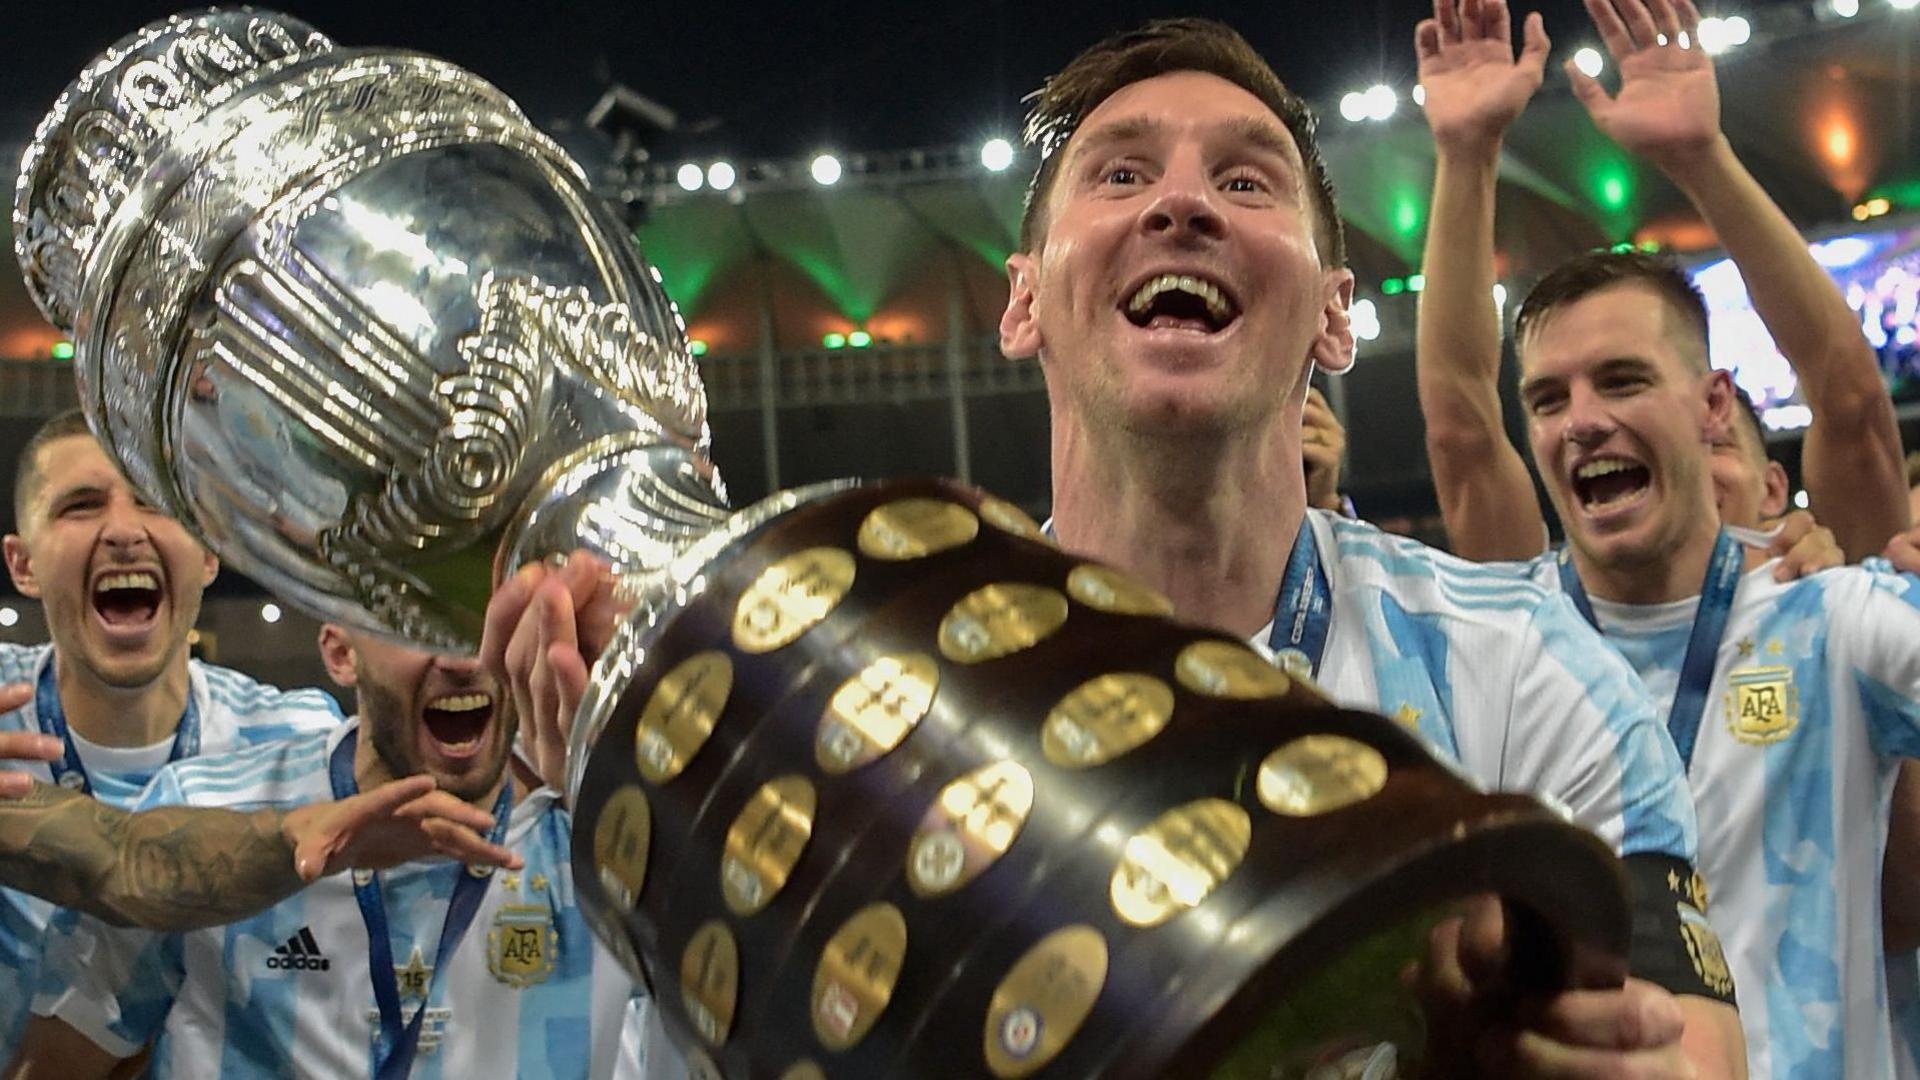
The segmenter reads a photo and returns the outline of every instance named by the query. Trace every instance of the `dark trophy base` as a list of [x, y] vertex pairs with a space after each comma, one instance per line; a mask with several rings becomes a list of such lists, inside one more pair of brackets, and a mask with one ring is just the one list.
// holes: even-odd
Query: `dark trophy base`
[[637, 670], [592, 746], [575, 803], [575, 880], [600, 932], [641, 969], [697, 1074], [736, 1077], [1373, 1077], [1422, 1075], [1432, 1032], [1400, 974], [1425, 954], [1430, 927], [1466, 896], [1503, 896], [1513, 931], [1511, 983], [1520, 991], [1618, 983], [1624, 975], [1628, 916], [1622, 875], [1604, 845], [1525, 796], [1480, 794], [1390, 720], [1331, 707], [1317, 691], [1226, 636], [1171, 622], [1166, 601], [1123, 575], [1057, 551], [1018, 510], [957, 484], [927, 481], [863, 487], [779, 515], [719, 553], [680, 603], [628, 646]]

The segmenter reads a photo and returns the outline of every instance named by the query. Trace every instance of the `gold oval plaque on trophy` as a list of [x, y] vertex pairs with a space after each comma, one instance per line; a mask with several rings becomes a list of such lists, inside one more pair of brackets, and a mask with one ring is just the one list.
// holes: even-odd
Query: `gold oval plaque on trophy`
[[594, 858], [602, 888], [624, 909], [631, 909], [645, 882], [651, 837], [651, 811], [645, 795], [639, 786], [630, 784], [622, 787], [609, 797], [595, 826], [594, 839]]
[[1031, 647], [1056, 632], [1068, 619], [1068, 602], [1062, 593], [1047, 587], [1023, 583], [1005, 582], [983, 586], [958, 601], [942, 620], [938, 633], [940, 650], [949, 660], [969, 664], [1004, 657]]
[[973, 512], [951, 501], [926, 498], [909, 498], [892, 501], [871, 511], [863, 521], [858, 533], [857, 546], [862, 555], [885, 561], [904, 561], [921, 558], [956, 548], [973, 540], [978, 533], [980, 521]]
[[1110, 898], [1116, 914], [1130, 925], [1141, 928], [1155, 927], [1202, 902], [1240, 865], [1250, 845], [1252, 828], [1249, 814], [1237, 804], [1214, 797], [1186, 803], [1165, 813], [1126, 841], [1123, 853], [1111, 879]]
[[854, 556], [834, 547], [816, 547], [788, 555], [764, 569], [738, 600], [732, 625], [734, 644], [743, 651], [756, 654], [771, 652], [789, 644], [825, 619], [850, 591], [856, 572]]
[[1018, 836], [1031, 811], [1034, 798], [1034, 784], [1027, 770], [1015, 762], [1002, 760], [973, 770], [943, 787], [910, 842], [906, 866], [908, 883], [917, 896], [927, 898], [946, 895], [968, 884], [1006, 853]]
[[1083, 923], [1055, 931], [1024, 953], [994, 990], [984, 1026], [984, 1056], [993, 1075], [1004, 1080], [1019, 1080], [1041, 1070], [1063, 1051], [1091, 1011], [1107, 978], [1108, 951], [1101, 933]]
[[703, 1040], [715, 1047], [722, 1045], [729, 1035], [734, 1017], [739, 986], [739, 952], [734, 936], [722, 920], [714, 919], [702, 925], [693, 936], [683, 953], [680, 971], [683, 1002], [695, 1029]]
[[1092, 564], [1084, 564], [1072, 570], [1067, 579], [1067, 591], [1072, 598], [1094, 609], [1113, 614], [1155, 616], [1169, 616], [1173, 614], [1172, 602], [1156, 591], [1113, 568]]
[[1176, 675], [1181, 684], [1193, 692], [1219, 698], [1246, 700], [1285, 696], [1293, 686], [1293, 680], [1244, 644], [1215, 640], [1201, 640], [1183, 649], [1176, 659]]
[[1314, 734], [1293, 739], [1269, 754], [1260, 765], [1256, 788], [1261, 804], [1279, 815], [1308, 818], [1340, 809], [1371, 798], [1385, 786], [1389, 767], [1377, 748], [1337, 734]]
[[985, 496], [979, 503], [979, 516], [997, 529], [1011, 534], [1051, 544], [1051, 540], [1039, 525], [1028, 515], [1013, 504], [991, 496]]
[[907, 947], [907, 925], [900, 911], [891, 904], [877, 903], [862, 909], [844, 923], [829, 940], [816, 967], [811, 994], [812, 1025], [817, 1038], [828, 1050], [843, 1051], [857, 1045], [876, 1023], [892, 997]]
[[815, 741], [815, 762], [829, 775], [838, 775], [870, 763], [895, 749], [928, 713], [939, 681], [937, 661], [925, 654], [909, 653], [877, 657], [836, 690], [821, 718]]
[[730, 694], [732, 683], [732, 662], [725, 652], [709, 649], [686, 659], [663, 677], [650, 696], [636, 729], [635, 762], [643, 777], [655, 784], [667, 783], [682, 772], [710, 736]]
[[723, 894], [730, 911], [739, 916], [753, 915], [763, 909], [785, 885], [812, 834], [817, 798], [812, 784], [803, 777], [789, 774], [762, 785], [735, 819], [727, 833], [720, 877]]
[[1042, 750], [1049, 762], [1064, 768], [1090, 768], [1110, 761], [1153, 739], [1168, 724], [1174, 709], [1174, 693], [1161, 679], [1138, 673], [1109, 673], [1092, 678], [1068, 693], [1048, 714], [1042, 730]]

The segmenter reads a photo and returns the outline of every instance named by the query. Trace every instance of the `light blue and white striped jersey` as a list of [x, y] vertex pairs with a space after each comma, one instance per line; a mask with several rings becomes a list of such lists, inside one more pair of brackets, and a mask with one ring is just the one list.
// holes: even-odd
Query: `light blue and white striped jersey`
[[[281, 691], [261, 684], [236, 671], [192, 660], [188, 662], [190, 694], [200, 722], [199, 753], [218, 754], [304, 733], [337, 729], [342, 716], [332, 698], [319, 690]], [[42, 951], [42, 942], [53, 907], [45, 901], [14, 890], [0, 888], [0, 975], [18, 989], [0, 993], [0, 1058], [11, 1059], [23, 1033]], [[37, 682], [54, 657], [51, 645], [28, 646], [0, 643], [0, 684]], [[88, 773], [95, 796], [122, 808], [132, 805], [152, 777], [150, 771], [114, 773], [89, 764]], [[31, 700], [22, 708], [0, 715], [0, 731], [42, 731], [35, 703]], [[27, 772], [42, 781], [53, 782], [53, 774], [45, 763], [10, 762], [0, 766]]]
[[[1341, 705], [1378, 711], [1417, 731], [1486, 789], [1531, 793], [1563, 809], [1622, 854], [1657, 854], [1693, 861], [1696, 843], [1694, 812], [1676, 754], [1642, 685], [1618, 655], [1605, 647], [1563, 594], [1530, 581], [1515, 564], [1473, 564], [1367, 524], [1312, 510], [1307, 519], [1314, 530], [1333, 595], [1333, 613], [1318, 682]], [[1261, 630], [1252, 643], [1264, 649], [1270, 630]]]
[[[156, 1037], [152, 1077], [336, 1077], [372, 1075], [380, 1023], [369, 968], [369, 936], [349, 873], [322, 880], [260, 915], [229, 925], [179, 935], [115, 929], [92, 919], [62, 914], [51, 933], [33, 1011], [59, 1018], [117, 1056], [129, 1056]], [[594, 938], [576, 901], [570, 862], [570, 817], [544, 787], [519, 800], [502, 842], [525, 860], [524, 870], [494, 872], [466, 935], [438, 973], [432, 970], [449, 899], [466, 868], [444, 859], [417, 863], [378, 873], [405, 1018], [426, 1007], [413, 1077], [426, 1080], [495, 1076], [572, 1078], [669, 1075], [679, 1066], [643, 996], [618, 963]], [[339, 729], [229, 755], [169, 765], [157, 777], [140, 804], [287, 809], [331, 798], [328, 757], [357, 720]], [[630, 1039], [623, 1059], [622, 1028], [645, 1025], [650, 1034]]]
[[[1842, 567], [1785, 584], [1773, 581], [1771, 563], [1741, 577], [1721, 644], [1689, 774], [1701, 826], [1701, 871], [1712, 889], [1713, 913], [1739, 992], [1751, 1077], [1814, 1078], [1884, 1077], [1894, 1075], [1880, 913], [1880, 878], [1891, 792], [1899, 758], [1920, 754], [1920, 579], [1878, 568]], [[1637, 606], [1591, 601], [1606, 636], [1639, 671], [1664, 712], [1674, 698], [1698, 598], [1677, 603]], [[1537, 581], [1558, 588], [1556, 558], [1549, 553], [1527, 565]]]

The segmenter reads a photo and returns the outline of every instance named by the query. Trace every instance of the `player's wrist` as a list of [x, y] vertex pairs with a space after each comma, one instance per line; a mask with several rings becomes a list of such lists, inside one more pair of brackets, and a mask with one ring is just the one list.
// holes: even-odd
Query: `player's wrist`
[[1736, 174], [1741, 167], [1724, 133], [1716, 129], [1710, 135], [1648, 149], [1642, 154], [1684, 192], [1693, 197]]

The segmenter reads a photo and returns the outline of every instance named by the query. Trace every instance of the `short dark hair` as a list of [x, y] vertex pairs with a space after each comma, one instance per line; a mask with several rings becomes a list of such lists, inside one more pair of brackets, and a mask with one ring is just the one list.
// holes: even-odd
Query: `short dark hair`
[[1266, 62], [1237, 31], [1213, 19], [1181, 18], [1151, 21], [1139, 29], [1115, 34], [1084, 51], [1027, 98], [1031, 105], [1025, 128], [1025, 142], [1038, 150], [1041, 160], [1029, 187], [1020, 229], [1020, 250], [1033, 251], [1045, 230], [1044, 206], [1061, 164], [1061, 152], [1086, 117], [1114, 93], [1132, 84], [1172, 72], [1195, 71], [1216, 76], [1247, 90], [1273, 112], [1295, 141], [1306, 169], [1306, 184], [1316, 212], [1316, 249], [1327, 268], [1346, 265], [1344, 234], [1331, 183], [1315, 140], [1316, 120], [1304, 101], [1288, 89]]
[[55, 415], [44, 422], [32, 435], [21, 449], [17, 460], [13, 496], [13, 504], [16, 532], [24, 526], [30, 503], [44, 479], [38, 468], [40, 450], [48, 444], [61, 439], [76, 436], [94, 437], [84, 413], [78, 408], [71, 408]]
[[1696, 332], [1699, 344], [1698, 367], [1704, 372], [1707, 368], [1708, 315], [1703, 296], [1671, 258], [1637, 251], [1619, 252], [1603, 249], [1573, 257], [1557, 266], [1535, 284], [1519, 308], [1515, 323], [1515, 341], [1522, 341], [1555, 311], [1603, 289], [1624, 284], [1641, 284], [1652, 290]]
[[1748, 428], [1752, 433], [1759, 451], [1762, 465], [1769, 460], [1766, 447], [1766, 429], [1759, 410], [1750, 395], [1736, 384], [1732, 388], [1736, 406], [1736, 415], [1744, 418]]

